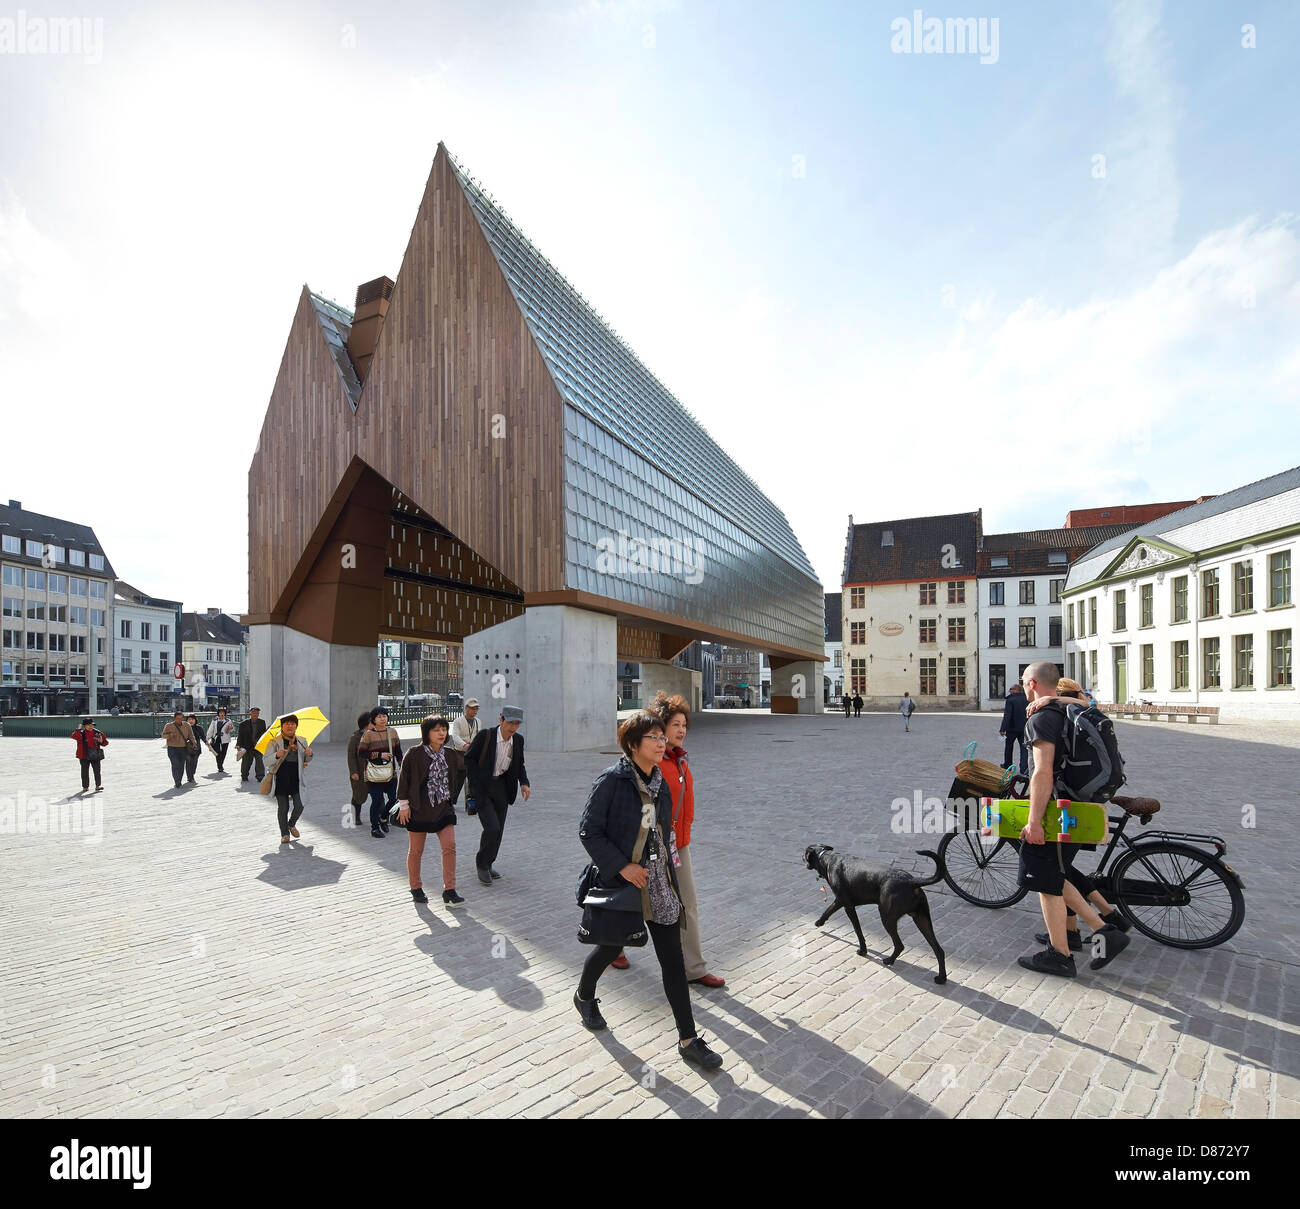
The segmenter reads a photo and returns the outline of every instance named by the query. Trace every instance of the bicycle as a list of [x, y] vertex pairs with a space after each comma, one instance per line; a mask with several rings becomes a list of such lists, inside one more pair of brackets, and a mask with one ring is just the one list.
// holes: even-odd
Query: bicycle
[[[1124, 813], [1109, 816], [1109, 841], [1091, 877], [1095, 887], [1145, 936], [1171, 947], [1191, 950], [1222, 945], [1239, 930], [1245, 918], [1244, 883], [1239, 874], [1223, 860], [1228, 845], [1221, 837], [1197, 833], [1156, 831], [1131, 839], [1124, 832], [1134, 816], [1144, 828], [1161, 806], [1156, 799], [1117, 796], [1110, 802]], [[937, 848], [944, 881], [960, 897], [974, 905], [996, 909], [1012, 906], [1026, 896], [1027, 889], [1017, 884], [1018, 841], [984, 836], [977, 827], [962, 829], [963, 818], [959, 814], [956, 829], [946, 833]], [[1021, 798], [1028, 781], [1017, 788], [1018, 776], [1005, 796]], [[1109, 869], [1117, 847], [1122, 850]]]

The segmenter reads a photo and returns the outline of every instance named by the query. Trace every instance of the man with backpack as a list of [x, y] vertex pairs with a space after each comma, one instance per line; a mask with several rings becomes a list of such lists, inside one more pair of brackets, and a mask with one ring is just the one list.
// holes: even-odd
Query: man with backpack
[[900, 699], [899, 710], [905, 721], [905, 733], [910, 731], [910, 719], [915, 709], [915, 702], [910, 696], [910, 691], [905, 691], [902, 698]]
[[[1059, 797], [1082, 801], [1105, 802], [1123, 783], [1123, 763], [1114, 740], [1113, 724], [1093, 707], [1065, 706], [1058, 698], [1031, 713], [1026, 724], [1026, 741], [1034, 753], [1034, 768], [1029, 787], [1029, 821], [1020, 834], [1018, 884], [1037, 892], [1048, 933], [1045, 949], [1017, 959], [1023, 968], [1063, 977], [1074, 977], [1077, 973], [1067, 933], [1067, 907], [1093, 928], [1095, 954], [1089, 969], [1100, 970], [1128, 946], [1129, 939], [1116, 911], [1104, 918], [1092, 908], [1071, 878], [1074, 853], [1071, 844], [1046, 844], [1042, 824], [1048, 802]], [[1028, 666], [1021, 679], [1028, 702], [1056, 697], [1060, 674], [1054, 663], [1043, 661]]]

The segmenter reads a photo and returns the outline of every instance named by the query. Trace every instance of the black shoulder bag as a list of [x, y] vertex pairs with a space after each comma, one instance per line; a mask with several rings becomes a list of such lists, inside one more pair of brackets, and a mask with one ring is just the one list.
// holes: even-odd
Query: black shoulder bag
[[[649, 937], [645, 922], [642, 890], [625, 880], [615, 887], [605, 888], [597, 884], [598, 868], [590, 863], [583, 870], [577, 885], [577, 903], [584, 908], [577, 938], [584, 944], [629, 947], [644, 947]], [[642, 826], [630, 862], [645, 866], [643, 855], [650, 829]]]

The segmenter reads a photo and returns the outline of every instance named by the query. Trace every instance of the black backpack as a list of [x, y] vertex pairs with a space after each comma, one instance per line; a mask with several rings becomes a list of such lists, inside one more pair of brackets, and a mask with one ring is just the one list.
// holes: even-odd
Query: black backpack
[[1056, 776], [1058, 797], [1067, 797], [1072, 800], [1107, 803], [1126, 781], [1123, 758], [1118, 747], [1112, 721], [1094, 705], [1071, 704], [1063, 707], [1066, 719], [1060, 742], [1063, 749], [1063, 761]]

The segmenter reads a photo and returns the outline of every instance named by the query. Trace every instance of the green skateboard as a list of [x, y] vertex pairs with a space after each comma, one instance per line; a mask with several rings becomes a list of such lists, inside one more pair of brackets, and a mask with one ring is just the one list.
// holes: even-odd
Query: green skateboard
[[[1108, 820], [1105, 807], [1098, 803], [1059, 800], [1048, 802], [1043, 821], [1043, 831], [1047, 843], [1095, 844], [1105, 842], [1108, 837]], [[1030, 807], [1027, 801], [981, 798], [980, 818], [982, 833], [1008, 839], [1019, 839], [1023, 828], [1028, 824]]]

